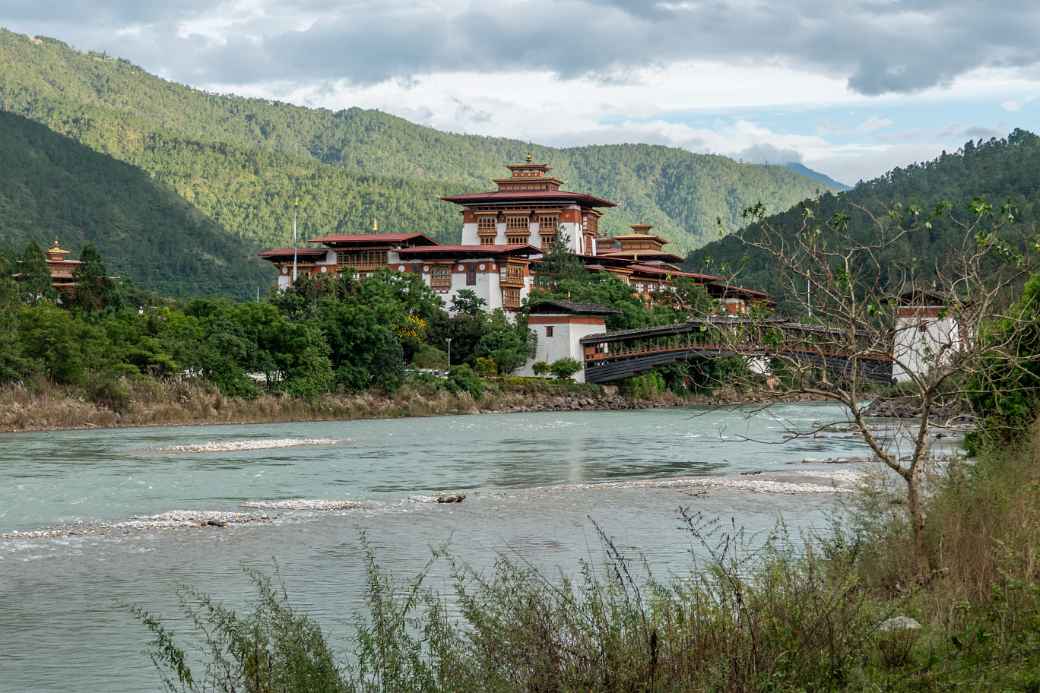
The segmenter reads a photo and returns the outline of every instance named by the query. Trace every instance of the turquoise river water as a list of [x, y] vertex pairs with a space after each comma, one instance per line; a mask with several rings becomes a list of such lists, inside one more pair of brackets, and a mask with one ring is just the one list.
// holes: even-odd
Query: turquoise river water
[[[513, 414], [368, 421], [74, 431], [0, 435], [0, 691], [66, 691], [115, 693], [158, 690], [158, 677], [144, 651], [147, 633], [127, 611], [132, 603], [167, 617], [174, 630], [187, 630], [176, 603], [176, 588], [187, 583], [239, 607], [253, 594], [243, 566], [271, 571], [276, 561], [293, 603], [315, 617], [335, 643], [345, 644], [363, 604], [364, 564], [358, 533], [365, 530], [382, 566], [401, 578], [415, 575], [430, 558], [431, 547], [443, 545], [472, 566], [485, 569], [500, 555], [526, 560], [551, 574], [573, 570], [582, 559], [601, 560], [593, 520], [627, 552], [644, 554], [658, 577], [689, 572], [694, 542], [680, 528], [677, 511], [681, 505], [763, 535], [782, 517], [792, 532], [821, 529], [863, 465], [823, 464], [824, 459], [864, 456], [862, 444], [848, 434], [827, 434], [781, 443], [786, 431], [843, 419], [840, 409], [823, 405], [787, 405], [762, 412], [741, 409]], [[462, 504], [437, 504], [436, 494], [466, 493]], [[444, 573], [435, 567], [432, 577], [435, 586]]]

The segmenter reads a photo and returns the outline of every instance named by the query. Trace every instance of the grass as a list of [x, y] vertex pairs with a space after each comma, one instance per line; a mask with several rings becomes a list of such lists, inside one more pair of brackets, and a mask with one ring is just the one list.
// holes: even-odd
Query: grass
[[102, 427], [245, 423], [406, 417], [505, 411], [568, 410], [641, 406], [678, 406], [690, 401], [669, 395], [652, 400], [625, 399], [600, 386], [530, 378], [506, 377], [489, 380], [483, 390], [483, 396], [476, 398], [465, 392], [450, 392], [441, 382], [417, 380], [407, 383], [394, 393], [331, 394], [308, 399], [272, 394], [251, 398], [229, 397], [203, 382], [188, 380], [162, 380], [144, 377], [118, 379], [99, 386], [75, 387], [58, 385], [44, 381], [0, 387], [0, 432]]
[[[936, 486], [928, 502], [927, 537], [935, 571], [923, 585], [915, 578], [912, 542], [900, 506], [891, 499], [868, 494], [844, 527], [795, 551], [781, 528], [764, 551], [749, 552], [739, 531], [725, 531], [682, 509], [683, 527], [704, 547], [708, 560], [691, 565], [687, 576], [660, 582], [640, 560], [624, 555], [603, 535], [603, 565], [585, 565], [578, 575], [551, 580], [523, 564], [501, 559], [490, 573], [479, 574], [439, 553], [433, 559], [450, 563], [455, 593], [444, 596], [424, 587], [425, 573], [402, 582], [379, 570], [376, 554], [368, 550], [367, 614], [359, 615], [352, 651], [332, 654], [318, 626], [263, 575], [254, 575], [258, 594], [255, 608], [244, 616], [232, 613], [200, 594], [186, 589], [181, 601], [199, 628], [191, 649], [204, 662], [198, 676], [188, 665], [189, 658], [155, 616], [138, 614], [155, 635], [151, 654], [171, 690], [276, 691], [1040, 691], [1040, 432], [1017, 449], [989, 452], [973, 464], [956, 465]], [[895, 615], [917, 619], [921, 629], [888, 631], [882, 624]]]

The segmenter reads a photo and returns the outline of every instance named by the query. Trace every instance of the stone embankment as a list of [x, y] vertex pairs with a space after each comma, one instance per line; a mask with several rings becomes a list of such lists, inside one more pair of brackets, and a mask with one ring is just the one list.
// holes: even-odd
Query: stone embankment
[[[864, 414], [869, 417], [882, 418], [915, 419], [920, 417], [922, 408], [920, 400], [913, 396], [877, 398], [865, 409]], [[929, 416], [930, 420], [936, 423], [952, 426], [964, 426], [969, 425], [974, 421], [974, 417], [968, 412], [963, 407], [959, 402], [953, 401], [934, 405]]]

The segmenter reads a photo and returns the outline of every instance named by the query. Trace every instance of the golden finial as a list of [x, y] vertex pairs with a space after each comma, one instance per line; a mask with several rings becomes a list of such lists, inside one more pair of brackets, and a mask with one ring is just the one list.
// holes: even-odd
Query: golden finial
[[526, 156], [526, 162], [528, 163], [532, 163], [533, 161], [533, 153], [529, 150]]
[[374, 218], [372, 222], [372, 232], [378, 232], [379, 230], [378, 220]]

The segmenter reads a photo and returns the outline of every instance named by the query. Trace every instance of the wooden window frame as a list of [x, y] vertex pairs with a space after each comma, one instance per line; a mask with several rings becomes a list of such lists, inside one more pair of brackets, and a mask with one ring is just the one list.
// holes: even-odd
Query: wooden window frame
[[517, 309], [521, 307], [522, 301], [519, 288], [503, 288], [502, 293], [503, 303], [503, 307], [509, 309]]
[[444, 264], [431, 265], [430, 274], [430, 284], [432, 290], [439, 291], [450, 291], [452, 284], [452, 267]]
[[386, 266], [388, 257], [388, 251], [384, 249], [366, 249], [362, 250], [336, 250], [336, 261], [338, 266], [352, 269], [358, 271], [375, 270]]
[[506, 217], [506, 233], [518, 233], [523, 231], [525, 235], [529, 235], [530, 231], [530, 216], [514, 215], [510, 215]]

